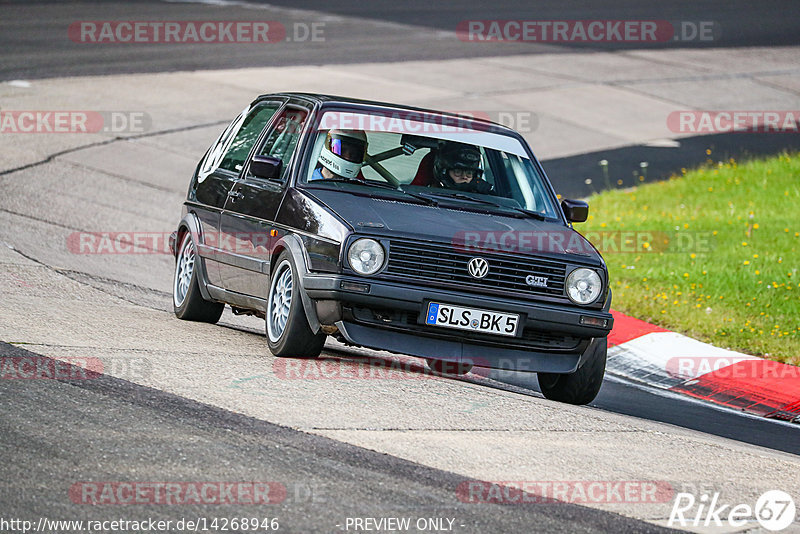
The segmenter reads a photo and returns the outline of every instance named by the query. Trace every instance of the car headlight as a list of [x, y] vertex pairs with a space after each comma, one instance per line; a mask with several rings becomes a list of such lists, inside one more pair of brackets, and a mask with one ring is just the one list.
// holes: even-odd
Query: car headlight
[[602, 291], [602, 282], [599, 275], [593, 270], [585, 268], [579, 268], [572, 271], [569, 275], [566, 282], [566, 288], [567, 294], [572, 301], [578, 304], [585, 305], [592, 303], [599, 297]]
[[372, 275], [382, 268], [385, 260], [385, 253], [383, 248], [380, 243], [373, 239], [367, 238], [359, 238], [350, 245], [347, 256], [350, 265], [353, 270], [362, 275]]

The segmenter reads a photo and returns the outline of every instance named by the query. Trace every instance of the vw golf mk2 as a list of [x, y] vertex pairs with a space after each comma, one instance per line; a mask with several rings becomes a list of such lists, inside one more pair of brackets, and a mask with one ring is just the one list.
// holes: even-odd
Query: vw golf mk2
[[268, 349], [279, 357], [313, 358], [318, 356], [328, 335], [350, 344], [425, 358], [435, 373], [466, 373], [473, 367], [535, 372], [545, 397], [579, 405], [592, 401], [599, 390], [605, 370], [607, 336], [612, 326], [607, 268], [598, 251], [571, 226], [587, 219], [588, 207], [585, 202], [559, 199], [529, 146], [516, 131], [491, 122], [429, 110], [313, 94], [286, 93], [259, 96], [234, 119], [204, 155], [192, 177], [181, 218], [170, 242], [176, 257], [173, 297], [175, 314], [182, 319], [217, 323], [226, 304], [236, 313], [265, 317]]

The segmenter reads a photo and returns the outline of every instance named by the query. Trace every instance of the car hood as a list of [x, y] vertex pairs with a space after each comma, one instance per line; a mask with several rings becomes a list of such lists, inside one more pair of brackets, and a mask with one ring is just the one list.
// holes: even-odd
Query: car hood
[[[463, 205], [466, 210], [406, 202], [389, 191], [385, 196], [371, 191], [372, 196], [363, 196], [349, 192], [314, 188], [305, 191], [324, 204], [359, 233], [391, 237], [400, 237], [451, 244], [460, 249], [479, 251], [554, 256], [572, 256], [579, 262], [600, 265], [602, 260], [594, 247], [576, 231], [560, 223], [543, 221], [531, 217], [521, 218], [495, 213], [476, 212], [485, 208], [479, 205], [452, 201], [452, 205]], [[451, 205], [444, 198], [441, 203]]]

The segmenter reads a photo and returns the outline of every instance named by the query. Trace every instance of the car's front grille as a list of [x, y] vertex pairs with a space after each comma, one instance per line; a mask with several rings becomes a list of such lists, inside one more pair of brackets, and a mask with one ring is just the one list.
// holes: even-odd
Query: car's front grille
[[[428, 283], [441, 283], [485, 290], [497, 290], [536, 295], [563, 296], [566, 271], [566, 264], [556, 261], [532, 257], [516, 256], [512, 258], [490, 253], [460, 251], [456, 246], [406, 241], [392, 240], [390, 244], [389, 257], [385, 274], [424, 281]], [[476, 257], [484, 258], [489, 264], [488, 274], [482, 278], [476, 278], [470, 275], [468, 268], [469, 261]], [[532, 276], [542, 287], [525, 282]]]

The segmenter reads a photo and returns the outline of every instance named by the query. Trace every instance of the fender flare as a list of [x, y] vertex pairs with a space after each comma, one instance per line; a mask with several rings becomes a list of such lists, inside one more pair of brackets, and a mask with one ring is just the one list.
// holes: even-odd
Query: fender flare
[[178, 225], [176, 244], [175, 250], [176, 260], [182, 238], [182, 234], [189, 232], [195, 246], [196, 256], [201, 261], [196, 261], [195, 265], [198, 275], [198, 286], [204, 300], [216, 302], [216, 299], [212, 298], [207, 288], [208, 279], [206, 273], [205, 264], [205, 260], [200, 254], [198, 246], [199, 239], [201, 235], [201, 228], [198, 217], [193, 213], [189, 212], [183, 217]]
[[292, 256], [293, 261], [297, 270], [297, 278], [300, 288], [299, 292], [307, 320], [311, 331], [315, 334], [319, 333], [321, 329], [321, 325], [316, 312], [316, 308], [313, 302], [307, 294], [303, 284], [304, 279], [308, 273], [305, 250], [305, 248], [300, 238], [294, 234], [288, 234], [279, 239], [273, 248], [270, 260], [270, 270], [269, 272], [271, 284], [271, 274], [276, 266], [277, 258], [283, 250], [288, 251]]
[[[581, 354], [577, 368], [581, 368], [587, 361], [589, 355], [589, 351], [592, 350], [595, 343], [607, 343], [607, 337], [602, 338], [593, 338], [586, 350]], [[603, 308], [603, 312], [610, 312], [612, 297], [612, 291], [610, 287], [608, 289], [608, 296], [605, 304]], [[613, 317], [611, 320], [613, 325]]]
[[603, 309], [604, 312], [610, 312], [611, 305], [612, 301], [612, 291], [610, 287], [608, 289], [608, 295], [605, 303]]

